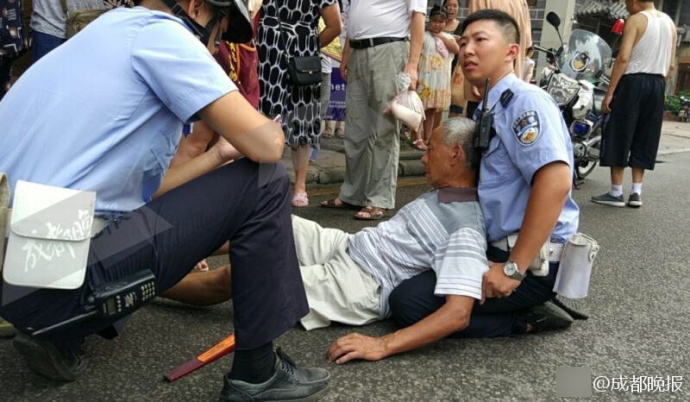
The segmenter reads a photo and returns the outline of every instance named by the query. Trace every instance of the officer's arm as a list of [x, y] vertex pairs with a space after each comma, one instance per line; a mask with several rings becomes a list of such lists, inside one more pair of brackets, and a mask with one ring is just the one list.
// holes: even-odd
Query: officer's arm
[[256, 162], [269, 163], [275, 163], [281, 159], [283, 151], [285, 138], [280, 125], [271, 121], [254, 109], [242, 96], [237, 90], [225, 95], [203, 108], [199, 113], [200, 117], [216, 132], [226, 139], [242, 154]]
[[610, 84], [606, 95], [612, 97], [618, 84], [628, 66], [633, 47], [640, 27], [641, 19], [647, 18], [639, 14], [635, 14], [629, 18], [625, 25], [620, 48], [612, 71]]
[[374, 361], [382, 359], [392, 355], [415, 349], [432, 343], [442, 339], [453, 333], [463, 329], [468, 325], [474, 300], [470, 297], [455, 295], [447, 295], [445, 304], [435, 312], [413, 325], [381, 337], [371, 337], [355, 333], [344, 336], [333, 342], [328, 351], [328, 357], [339, 365], [355, 359], [360, 359]]
[[572, 178], [572, 172], [568, 164], [561, 161], [556, 161], [542, 167], [534, 174], [532, 187], [526, 211], [518, 239], [511, 253], [510, 260], [517, 264], [521, 272], [525, 273], [530, 263], [544, 244], [548, 241], [560, 215], [571, 188]]

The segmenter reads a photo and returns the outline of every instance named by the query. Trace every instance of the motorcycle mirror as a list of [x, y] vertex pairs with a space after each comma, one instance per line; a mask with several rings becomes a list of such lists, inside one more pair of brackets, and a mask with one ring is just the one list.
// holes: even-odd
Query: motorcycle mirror
[[560, 41], [563, 45], [563, 41], [559, 28], [561, 21], [559, 17], [556, 13], [552, 12], [549, 12], [546, 17], [547, 22], [553, 26], [556, 30]]
[[622, 35], [624, 28], [625, 21], [623, 19], [619, 19], [614, 22], [611, 32], [612, 33], [616, 35]]
[[553, 26], [558, 30], [559, 27], [561, 23], [561, 21], [559, 17], [556, 13], [552, 12], [549, 12], [546, 17], [547, 22]]

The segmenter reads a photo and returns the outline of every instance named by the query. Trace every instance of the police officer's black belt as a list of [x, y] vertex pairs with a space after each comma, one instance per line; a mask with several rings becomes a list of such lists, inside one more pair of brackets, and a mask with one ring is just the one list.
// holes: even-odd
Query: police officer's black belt
[[378, 38], [372, 38], [360, 40], [350, 40], [350, 47], [354, 49], [364, 49], [377, 46], [384, 44], [401, 41], [406, 41], [408, 38], [384, 37]]

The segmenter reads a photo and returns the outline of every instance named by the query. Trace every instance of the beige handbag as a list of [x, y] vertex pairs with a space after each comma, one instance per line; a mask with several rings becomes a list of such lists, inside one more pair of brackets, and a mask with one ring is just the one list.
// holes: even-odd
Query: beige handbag
[[451, 105], [464, 106], [465, 101], [464, 92], [464, 75], [461, 68], [460, 63], [458, 63], [452, 73], [451, 80]]
[[69, 13], [67, 6], [67, 0], [61, 0], [61, 4], [66, 17], [65, 27], [66, 37], [68, 39], [72, 37], [105, 12], [105, 9], [77, 10]]

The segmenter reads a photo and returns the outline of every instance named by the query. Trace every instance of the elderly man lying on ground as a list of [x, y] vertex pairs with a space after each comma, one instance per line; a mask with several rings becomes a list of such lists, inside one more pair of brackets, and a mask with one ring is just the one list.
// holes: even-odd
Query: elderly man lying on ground
[[[432, 133], [423, 161], [431, 190], [405, 206], [390, 220], [351, 235], [338, 229], [324, 228], [313, 222], [293, 215], [293, 228], [298, 258], [310, 308], [309, 314], [300, 320], [307, 330], [328, 326], [333, 321], [351, 325], [362, 325], [390, 317], [389, 294], [403, 281], [425, 271], [433, 270], [436, 278], [435, 295], [446, 298], [444, 305], [419, 322], [383, 337], [375, 338], [353, 333], [334, 341], [328, 351], [330, 359], [339, 364], [354, 359], [377, 360], [440, 340], [467, 327], [475, 300], [481, 300], [483, 275], [488, 269], [484, 220], [477, 198], [476, 181], [477, 159], [472, 147], [475, 123], [467, 119], [448, 119]], [[229, 268], [215, 272], [191, 274], [166, 296], [179, 300], [213, 303], [230, 297], [220, 278], [229, 278]], [[216, 283], [217, 292], [201, 292], [210, 281]], [[525, 312], [527, 321], [533, 313]]]

